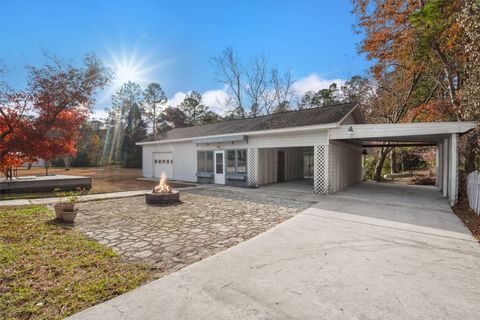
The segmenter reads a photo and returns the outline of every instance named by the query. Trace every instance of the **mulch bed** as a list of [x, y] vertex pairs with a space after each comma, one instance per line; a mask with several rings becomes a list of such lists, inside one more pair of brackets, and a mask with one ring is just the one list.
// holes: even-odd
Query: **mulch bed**
[[455, 213], [462, 221], [468, 228], [472, 233], [475, 238], [480, 241], [480, 216], [476, 213], [469, 207], [468, 200], [465, 198], [460, 199], [456, 206], [452, 208]]

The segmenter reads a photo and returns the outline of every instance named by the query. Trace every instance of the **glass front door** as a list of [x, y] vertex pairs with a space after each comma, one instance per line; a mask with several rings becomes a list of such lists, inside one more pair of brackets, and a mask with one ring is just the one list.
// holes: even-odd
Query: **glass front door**
[[215, 167], [214, 182], [217, 184], [225, 184], [225, 172], [224, 168], [225, 164], [224, 157], [224, 152], [223, 150], [217, 151], [219, 150], [215, 151]]

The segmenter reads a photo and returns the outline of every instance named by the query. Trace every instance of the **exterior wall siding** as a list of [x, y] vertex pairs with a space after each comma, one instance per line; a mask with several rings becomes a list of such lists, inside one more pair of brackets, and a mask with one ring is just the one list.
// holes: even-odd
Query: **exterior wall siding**
[[189, 142], [186, 143], [182, 142], [183, 143], [150, 145], [144, 145], [142, 151], [143, 155], [142, 162], [142, 173], [144, 177], [154, 177], [153, 164], [153, 154], [156, 152], [172, 152], [173, 156], [173, 179], [185, 181], [196, 182], [196, 150], [195, 145]]
[[[153, 152], [173, 152], [173, 163], [174, 179], [184, 181], [197, 182], [196, 172], [197, 170], [197, 151], [202, 150], [219, 150], [258, 148], [258, 173], [259, 184], [272, 183], [276, 181], [276, 153], [274, 148], [286, 150], [286, 173], [285, 177], [290, 180], [297, 177], [297, 172], [287, 164], [299, 161], [290, 153], [295, 149], [284, 149], [290, 147], [298, 147], [311, 146], [321, 144], [327, 144], [327, 131], [326, 129], [301, 132], [279, 133], [250, 136], [248, 141], [205, 144], [196, 145], [190, 141], [181, 142], [177, 142], [169, 144], [162, 143], [142, 146], [143, 159], [142, 166], [142, 173], [144, 177], [153, 177]], [[298, 177], [301, 178], [301, 173], [298, 173]], [[247, 185], [247, 180], [242, 184]], [[268, 161], [274, 161], [274, 165]]]
[[361, 146], [335, 141], [330, 141], [329, 148], [329, 193], [334, 193], [344, 189], [349, 186], [358, 183], [362, 181], [362, 150]]

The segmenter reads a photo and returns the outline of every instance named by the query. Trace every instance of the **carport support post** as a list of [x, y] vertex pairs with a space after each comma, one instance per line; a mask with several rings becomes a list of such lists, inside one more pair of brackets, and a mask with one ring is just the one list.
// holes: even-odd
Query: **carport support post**
[[442, 144], [438, 142], [436, 149], [436, 186], [441, 190], [442, 190], [443, 176], [443, 163], [442, 165], [443, 156], [442, 152], [443, 152]]
[[314, 193], [319, 194], [328, 194], [330, 189], [329, 182], [329, 145], [315, 145], [314, 148]]
[[457, 189], [458, 169], [457, 152], [458, 154], [457, 146], [458, 134], [453, 134], [451, 135], [450, 156], [450, 179], [451, 179], [449, 196], [451, 206], [455, 205], [457, 201]]
[[247, 151], [247, 181], [248, 187], [258, 187], [259, 183], [259, 152], [258, 148], [248, 148]]
[[448, 139], [446, 138], [443, 143], [443, 159], [442, 163], [443, 167], [443, 181], [442, 185], [443, 195], [445, 197], [447, 197], [449, 184], [448, 183], [448, 162], [449, 155], [448, 157], [449, 146]]

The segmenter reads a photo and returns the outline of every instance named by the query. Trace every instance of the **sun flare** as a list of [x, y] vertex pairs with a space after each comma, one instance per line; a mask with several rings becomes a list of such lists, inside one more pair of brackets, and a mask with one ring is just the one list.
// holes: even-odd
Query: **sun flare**
[[115, 76], [116, 81], [120, 84], [122, 84], [128, 82], [128, 81], [137, 82], [142, 79], [142, 75], [141, 71], [137, 66], [133, 65], [118, 65], [116, 69]]
[[151, 68], [146, 66], [146, 62], [144, 58], [139, 58], [135, 50], [131, 53], [127, 55], [124, 51], [119, 55], [111, 55], [112, 64], [112, 68], [115, 72], [114, 79], [114, 85], [119, 86], [129, 81], [140, 83], [148, 81], [149, 72]]

